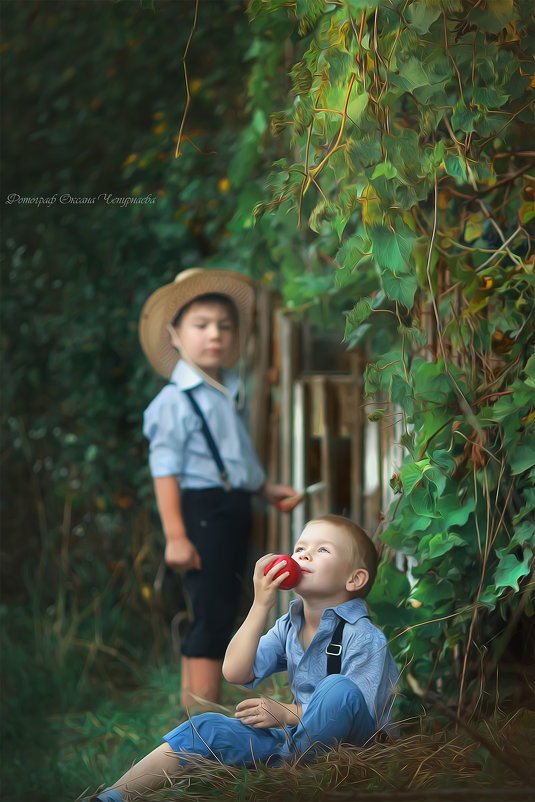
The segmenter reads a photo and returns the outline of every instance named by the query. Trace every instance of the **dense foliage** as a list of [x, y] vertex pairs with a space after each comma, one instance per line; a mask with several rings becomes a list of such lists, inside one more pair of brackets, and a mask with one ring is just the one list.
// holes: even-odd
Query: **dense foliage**
[[[193, 22], [194, 3], [134, 3], [39, 1], [2, 4], [2, 114], [4, 131], [2, 155], [2, 570], [3, 763], [11, 768], [2, 792], [12, 799], [57, 799], [63, 751], [61, 726], [50, 726], [47, 716], [96, 707], [104, 689], [144, 684], [147, 668], [162, 659], [173, 664], [167, 622], [153, 593], [153, 582], [162, 553], [162, 537], [153, 506], [146, 447], [141, 430], [142, 411], [161, 385], [144, 358], [136, 338], [140, 307], [152, 290], [184, 268], [201, 263], [215, 251], [234, 207], [224, 180], [244, 115], [242, 52], [248, 41], [248, 23], [241, 4], [231, 0], [201, 16], [189, 56], [195, 64], [194, 103], [189, 115], [190, 136], [196, 127], [218, 158], [202, 155], [192, 147], [180, 164], [180, 204], [165, 185], [174, 161], [176, 128], [186, 97], [181, 59]], [[39, 731], [29, 744], [26, 733], [30, 727]], [[75, 796], [76, 783], [60, 797]]]
[[[522, 2], [398, 2], [351, 0], [346, 2], [251, 0], [250, 11], [266, 39], [276, 18], [291, 19], [299, 31], [290, 66], [292, 86], [286, 107], [272, 110], [272, 134], [283, 138], [286, 154], [276, 162], [269, 179], [270, 197], [256, 205], [255, 215], [264, 221], [270, 212], [277, 222], [289, 216], [315, 233], [309, 245], [308, 289], [311, 297], [327, 288], [350, 288], [355, 302], [345, 321], [347, 346], [366, 345], [371, 361], [365, 375], [369, 399], [388, 398], [403, 423], [406, 458], [390, 481], [395, 495], [381, 540], [410, 559], [411, 583], [386, 560], [371, 601], [381, 621], [388, 617], [397, 655], [411, 662], [410, 670], [427, 688], [437, 686], [460, 705], [470, 684], [470, 708], [481, 701], [481, 684], [491, 680], [520, 620], [532, 620], [533, 548], [535, 541], [535, 375], [533, 302], [535, 298], [533, 102], [534, 74], [531, 49], [535, 20], [530, 4]], [[381, 419], [386, 411], [372, 407], [371, 419]]]

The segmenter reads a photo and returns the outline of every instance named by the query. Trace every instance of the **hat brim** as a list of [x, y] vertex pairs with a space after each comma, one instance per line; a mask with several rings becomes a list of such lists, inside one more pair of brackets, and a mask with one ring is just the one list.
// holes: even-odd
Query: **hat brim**
[[239, 334], [228, 362], [224, 367], [231, 367], [240, 358], [240, 342], [245, 342], [252, 329], [255, 305], [254, 283], [247, 277], [233, 271], [216, 268], [192, 268], [179, 273], [173, 282], [158, 289], [148, 298], [142, 310], [139, 325], [139, 338], [143, 349], [150, 363], [161, 376], [169, 378], [179, 358], [178, 352], [171, 344], [167, 326], [172, 324], [179, 310], [199, 296], [214, 293], [225, 295], [233, 301], [238, 313]]

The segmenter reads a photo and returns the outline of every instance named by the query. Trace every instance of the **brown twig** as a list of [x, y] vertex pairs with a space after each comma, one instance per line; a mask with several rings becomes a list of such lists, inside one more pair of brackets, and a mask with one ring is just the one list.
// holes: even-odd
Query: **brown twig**
[[177, 139], [177, 144], [175, 152], [175, 158], [179, 158], [181, 154], [181, 145], [184, 128], [191, 100], [189, 85], [187, 66], [187, 62], [186, 61], [193, 36], [197, 27], [199, 0], [196, 0], [195, 5], [194, 20], [188, 39], [182, 60], [184, 72], [186, 92], [186, 102]]
[[448, 718], [467, 732], [478, 742], [487, 749], [492, 756], [511, 770], [531, 787], [533, 782], [533, 773], [529, 770], [527, 762], [521, 755], [514, 753], [506, 753], [464, 720], [457, 714], [451, 711], [442, 701], [438, 695], [431, 691], [425, 691], [411, 674], [407, 674], [407, 681], [414, 694], [429, 702]]

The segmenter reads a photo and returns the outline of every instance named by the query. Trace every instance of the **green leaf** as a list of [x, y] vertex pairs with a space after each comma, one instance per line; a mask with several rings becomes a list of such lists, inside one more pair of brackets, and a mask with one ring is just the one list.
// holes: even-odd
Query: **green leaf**
[[484, 229], [483, 227], [484, 219], [482, 214], [477, 214], [469, 216], [464, 232], [464, 238], [466, 242], [472, 242], [481, 236]]
[[409, 24], [418, 34], [427, 34], [432, 24], [441, 14], [440, 6], [433, 7], [426, 2], [421, 2], [417, 0], [410, 5], [405, 13], [405, 17]]
[[385, 267], [396, 273], [410, 273], [412, 251], [416, 237], [413, 231], [400, 221], [394, 231], [386, 226], [371, 226], [369, 232], [373, 245], [374, 256], [380, 266]]
[[510, 96], [494, 87], [483, 87], [475, 86], [473, 92], [473, 102], [486, 110], [498, 108], [502, 107], [507, 101]]
[[431, 460], [433, 464], [437, 465], [444, 474], [449, 476], [455, 468], [456, 463], [449, 450], [441, 449], [436, 449], [431, 456]]
[[506, 555], [501, 559], [495, 574], [495, 584], [496, 588], [501, 588], [510, 587], [517, 591], [519, 590], [518, 580], [530, 573], [530, 562], [531, 550], [526, 549], [524, 554], [522, 562], [513, 554]]
[[475, 25], [482, 30], [495, 34], [497, 34], [510, 22], [513, 17], [513, 0], [493, 0], [482, 8], [477, 6], [469, 12], [468, 19], [469, 23]]
[[522, 473], [535, 465], [535, 440], [531, 438], [532, 442], [529, 444], [524, 444], [517, 448], [511, 456], [511, 465], [513, 476]]
[[395, 618], [402, 612], [402, 608], [399, 608], [400, 603], [407, 597], [410, 591], [410, 586], [406, 574], [398, 569], [390, 561], [386, 560], [380, 563], [378, 567], [377, 577], [373, 587], [368, 596], [367, 600], [379, 616], [377, 609], [378, 604], [390, 606], [390, 612], [394, 617], [391, 623], [396, 624]]
[[404, 274], [397, 275], [389, 269], [386, 269], [381, 272], [381, 282], [387, 296], [392, 300], [398, 301], [409, 309], [413, 308], [415, 294], [418, 288], [418, 282], [416, 276]]
[[490, 610], [494, 610], [497, 601], [499, 597], [499, 593], [494, 585], [492, 585], [484, 590], [480, 595], [478, 601]]
[[527, 487], [524, 492], [524, 504], [517, 514], [514, 516], [513, 521], [515, 524], [519, 522], [524, 518], [530, 513], [535, 510], [535, 487]]
[[529, 386], [535, 389], [535, 353], [531, 356], [530, 356], [524, 368], [524, 372], [527, 378], [526, 377], [525, 383]]
[[535, 522], [531, 521], [524, 521], [516, 526], [515, 527], [512, 541], [516, 544], [522, 545], [527, 544], [535, 546]]
[[347, 4], [351, 14], [359, 14], [365, 10], [368, 16], [373, 10], [379, 6], [381, 0], [347, 0]]
[[457, 535], [444, 533], [434, 535], [428, 535], [423, 537], [419, 547], [419, 553], [423, 559], [435, 560], [453, 549], [457, 547], [467, 547], [465, 541]]
[[398, 86], [406, 91], [411, 92], [418, 87], [427, 86], [432, 83], [429, 75], [420, 58], [412, 57], [403, 62], [400, 58], [397, 63], [398, 72], [389, 71], [388, 76], [389, 80], [394, 86]]
[[349, 104], [348, 103], [347, 113], [349, 120], [355, 123], [360, 122], [362, 116], [366, 110], [368, 105], [369, 97], [368, 93], [363, 90], [360, 94], [352, 93]]
[[423, 516], [429, 518], [439, 519], [441, 517], [436, 508], [437, 493], [435, 485], [427, 483], [423, 486], [416, 486], [409, 497], [410, 505], [417, 516]]
[[446, 580], [438, 580], [430, 577], [424, 576], [418, 582], [411, 595], [420, 600], [427, 606], [433, 606], [440, 602], [451, 600], [455, 597], [455, 591], [451, 582]]
[[371, 177], [371, 180], [383, 175], [386, 179], [391, 179], [395, 178], [398, 174], [397, 170], [388, 160], [377, 165], [376, 166]]
[[456, 105], [455, 105], [451, 120], [454, 131], [458, 131], [460, 130], [469, 133], [476, 129], [478, 120], [481, 116], [481, 112], [477, 109], [469, 108], [468, 109], [463, 99], [460, 99]]
[[460, 156], [447, 155], [444, 159], [444, 163], [446, 171], [449, 175], [455, 178], [457, 184], [461, 184], [466, 183], [468, 175], [466, 165], [464, 159]]
[[346, 323], [346, 329], [345, 338], [355, 328], [360, 325], [369, 318], [373, 310], [371, 300], [370, 298], [360, 298], [355, 304], [352, 310], [347, 314]]
[[360, 261], [367, 253], [370, 246], [362, 237], [355, 235], [346, 240], [336, 254], [335, 259], [336, 263], [342, 268], [353, 270], [356, 268]]
[[425, 472], [431, 469], [430, 461], [429, 459], [425, 459], [418, 462], [408, 464], [401, 471], [400, 476], [404, 492], [406, 493], [410, 493], [418, 483], [422, 481]]
[[439, 498], [437, 506], [440, 513], [448, 529], [466, 524], [470, 516], [475, 511], [475, 500], [473, 496], [469, 496], [462, 505], [458, 496], [455, 492], [455, 494], [444, 494]]

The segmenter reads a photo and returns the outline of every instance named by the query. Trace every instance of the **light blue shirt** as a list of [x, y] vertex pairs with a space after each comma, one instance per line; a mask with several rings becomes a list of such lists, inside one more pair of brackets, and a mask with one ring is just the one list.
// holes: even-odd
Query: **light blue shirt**
[[370, 714], [379, 728], [388, 722], [392, 696], [399, 674], [383, 633], [366, 617], [369, 613], [363, 599], [357, 598], [324, 611], [317, 632], [305, 652], [298, 637], [303, 624], [303, 601], [299, 599], [291, 602], [289, 612], [278, 619], [275, 624], [260, 640], [253, 668], [255, 679], [244, 687], [253, 688], [262, 680], [277, 672], [288, 671], [294, 702], [306, 707], [319, 682], [327, 676], [327, 659], [326, 650], [332, 639], [339, 617], [346, 621], [342, 642], [342, 659], [340, 673], [351, 679], [358, 687], [364, 698]]
[[206, 382], [189, 364], [180, 359], [172, 372], [170, 383], [163, 388], [145, 411], [143, 431], [150, 443], [149, 456], [150, 471], [153, 477], [176, 476], [181, 489], [195, 489], [217, 487], [222, 485], [217, 466], [201, 429], [201, 422], [184, 390], [194, 388], [194, 396], [202, 411], [217, 447], [233, 488], [256, 491], [263, 485], [266, 477], [263, 469], [254, 451], [247, 429], [247, 410], [237, 411], [234, 401], [239, 391], [239, 378], [234, 372], [224, 371], [223, 382], [231, 397]]

